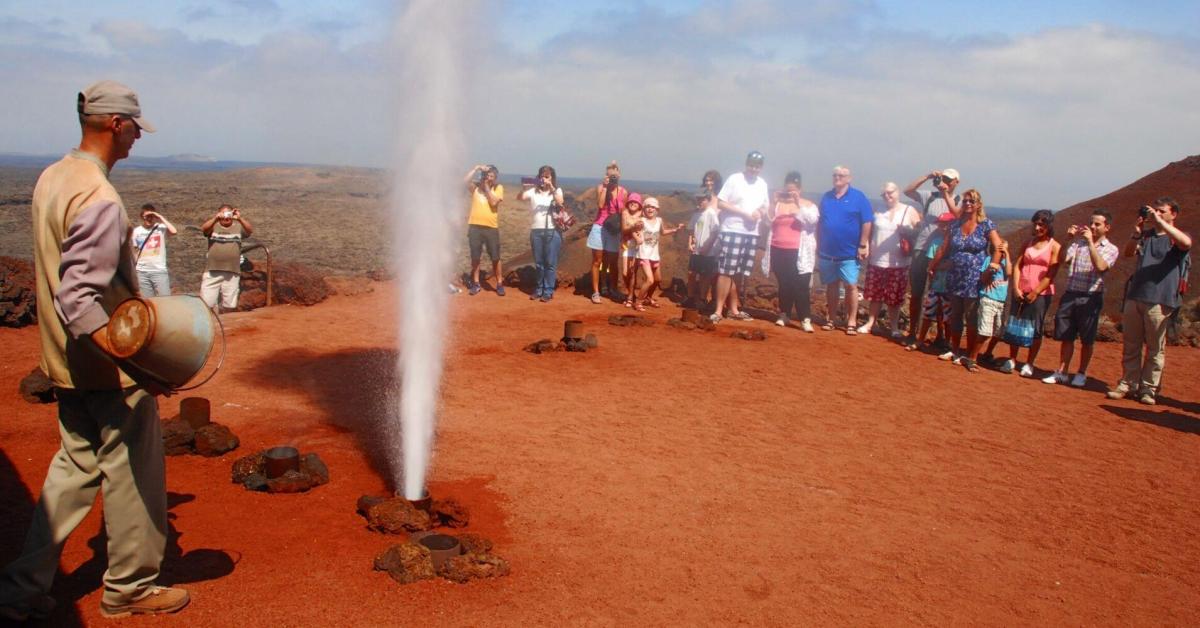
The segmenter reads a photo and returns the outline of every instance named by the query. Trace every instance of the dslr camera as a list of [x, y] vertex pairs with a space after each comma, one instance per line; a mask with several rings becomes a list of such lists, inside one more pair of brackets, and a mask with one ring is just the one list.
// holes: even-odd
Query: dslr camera
[[1144, 205], [1138, 209], [1138, 213], [1139, 217], [1144, 219], [1149, 217], [1154, 210], [1150, 205]]

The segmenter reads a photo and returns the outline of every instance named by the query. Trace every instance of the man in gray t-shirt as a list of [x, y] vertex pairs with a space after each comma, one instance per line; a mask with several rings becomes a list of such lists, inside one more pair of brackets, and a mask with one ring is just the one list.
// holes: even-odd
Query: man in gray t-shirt
[[1190, 260], [1191, 236], [1174, 225], [1181, 207], [1172, 198], [1163, 197], [1144, 207], [1124, 250], [1125, 257], [1137, 257], [1135, 269], [1129, 280], [1123, 308], [1123, 374], [1121, 380], [1106, 393], [1111, 400], [1135, 395], [1142, 404], [1154, 405], [1161, 385], [1161, 377], [1165, 362], [1165, 345], [1168, 322], [1181, 303], [1181, 294]]
[[219, 313], [222, 307], [226, 310], [235, 310], [238, 305], [238, 297], [240, 289], [240, 264], [242, 239], [251, 235], [253, 228], [249, 221], [243, 216], [238, 208], [224, 204], [215, 215], [203, 224], [202, 231], [209, 241], [206, 265], [201, 284], [201, 297], [210, 308]]
[[[922, 303], [928, 278], [928, 266], [930, 259], [926, 254], [931, 238], [938, 228], [937, 218], [948, 211], [957, 217], [961, 213], [959, 195], [954, 193], [959, 183], [959, 172], [951, 167], [943, 170], [934, 170], [914, 180], [904, 191], [905, 195], [919, 203], [922, 214], [915, 233], [901, 233], [906, 237], [913, 237], [912, 262], [910, 268], [910, 282], [911, 292], [909, 306], [910, 323], [908, 337], [903, 341], [908, 345], [916, 345], [916, 336], [922, 314]], [[935, 190], [919, 190], [926, 181], [932, 181]]]

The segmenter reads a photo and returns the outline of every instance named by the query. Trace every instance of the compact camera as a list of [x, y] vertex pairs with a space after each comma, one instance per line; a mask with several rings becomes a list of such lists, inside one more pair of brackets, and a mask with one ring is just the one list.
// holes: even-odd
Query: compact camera
[[1138, 213], [1139, 217], [1143, 219], [1149, 217], [1154, 210], [1150, 205], [1144, 205], [1138, 209]]

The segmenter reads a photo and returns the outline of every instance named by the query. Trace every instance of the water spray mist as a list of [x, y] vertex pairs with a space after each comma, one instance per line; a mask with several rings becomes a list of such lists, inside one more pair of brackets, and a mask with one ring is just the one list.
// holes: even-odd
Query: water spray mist
[[459, 170], [464, 162], [464, 140], [460, 125], [464, 108], [464, 55], [468, 25], [476, 8], [476, 2], [440, 2], [436, 0], [412, 0], [404, 6], [396, 27], [400, 105], [398, 132], [399, 150], [392, 199], [394, 257], [399, 289], [401, 398], [400, 402], [401, 439], [390, 433], [390, 453], [393, 469], [402, 470], [394, 481], [408, 500], [422, 497], [432, 451], [437, 401], [442, 373], [448, 291], [445, 285], [452, 272], [463, 202]]

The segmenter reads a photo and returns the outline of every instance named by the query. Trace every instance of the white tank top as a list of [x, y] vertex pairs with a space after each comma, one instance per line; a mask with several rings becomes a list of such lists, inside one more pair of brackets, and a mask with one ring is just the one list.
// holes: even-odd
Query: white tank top
[[662, 217], [656, 217], [652, 219], [648, 218], [643, 218], [643, 241], [638, 250], [637, 258], [653, 261], [660, 261], [659, 243], [660, 235], [662, 228]]

